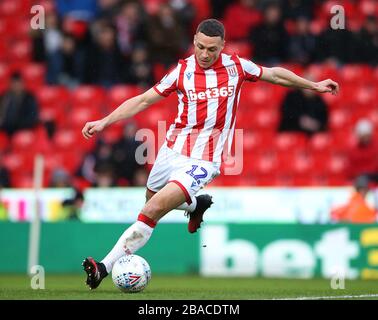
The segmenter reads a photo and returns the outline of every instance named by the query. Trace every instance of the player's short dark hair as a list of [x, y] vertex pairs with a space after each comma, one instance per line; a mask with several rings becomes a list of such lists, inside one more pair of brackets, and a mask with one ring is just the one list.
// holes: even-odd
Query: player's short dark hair
[[223, 25], [219, 20], [213, 19], [208, 19], [204, 20], [199, 24], [197, 28], [196, 33], [200, 32], [206, 35], [206, 36], [213, 37], [219, 36], [223, 40], [225, 37], [225, 29]]

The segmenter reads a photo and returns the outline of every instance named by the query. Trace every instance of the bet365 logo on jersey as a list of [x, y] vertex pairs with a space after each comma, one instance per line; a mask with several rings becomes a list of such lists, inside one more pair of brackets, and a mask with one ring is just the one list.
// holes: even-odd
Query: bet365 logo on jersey
[[233, 95], [235, 90], [235, 86], [229, 86], [227, 87], [223, 87], [219, 88], [215, 87], [213, 88], [209, 88], [205, 91], [199, 92], [198, 93], [193, 90], [188, 90], [188, 96], [190, 101], [195, 101], [199, 100], [212, 99], [222, 97], [229, 97]]

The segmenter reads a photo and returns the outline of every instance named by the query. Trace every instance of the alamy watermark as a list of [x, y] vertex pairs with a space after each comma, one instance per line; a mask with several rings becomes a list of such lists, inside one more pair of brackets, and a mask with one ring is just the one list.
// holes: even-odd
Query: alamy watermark
[[341, 268], [336, 268], [332, 274], [332, 276], [330, 282], [330, 287], [335, 290], [344, 289], [345, 289], [345, 280], [346, 276], [345, 272], [346, 271]]
[[[216, 161], [215, 157], [221, 156], [224, 166], [224, 175], [238, 175], [242, 173], [243, 169], [243, 129], [225, 129], [221, 130], [214, 127], [210, 132], [194, 128], [184, 136], [186, 149], [191, 151], [195, 150], [200, 156], [202, 160], [211, 161]], [[142, 142], [136, 150], [135, 155], [136, 162], [141, 165], [154, 163], [156, 159], [156, 145], [161, 146], [165, 140], [167, 130], [166, 125], [166, 121], [158, 121], [157, 138], [153, 130], [144, 128], [137, 130], [134, 140]], [[181, 132], [174, 131], [168, 131], [168, 135], [172, 140], [176, 139]], [[231, 153], [231, 142], [234, 139], [234, 149]], [[201, 146], [195, 149], [199, 140]], [[223, 143], [223, 149], [219, 148]]]
[[45, 289], [45, 271], [43, 266], [39, 265], [35, 265], [30, 268], [30, 271], [31, 280], [30, 284], [31, 288], [35, 290], [41, 289]]
[[45, 8], [41, 5], [32, 5], [30, 13], [33, 15], [30, 21], [30, 25], [33, 30], [44, 29], [45, 29]]
[[330, 13], [333, 15], [330, 21], [330, 25], [333, 30], [341, 30], [345, 29], [345, 10], [343, 6], [341, 5], [335, 5], [331, 7]]

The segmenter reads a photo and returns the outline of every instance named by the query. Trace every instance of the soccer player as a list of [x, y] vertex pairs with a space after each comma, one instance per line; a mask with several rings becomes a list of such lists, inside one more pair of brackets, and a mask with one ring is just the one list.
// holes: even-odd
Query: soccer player
[[195, 233], [200, 226], [204, 213], [212, 203], [212, 198], [208, 195], [195, 196], [198, 191], [218, 175], [221, 162], [221, 154], [226, 140], [231, 138], [235, 127], [236, 113], [241, 87], [244, 81], [255, 81], [259, 79], [283, 86], [313, 90], [320, 93], [338, 93], [339, 85], [330, 79], [319, 82], [313, 82], [300, 77], [288, 70], [278, 67], [268, 68], [259, 66], [246, 59], [222, 53], [225, 43], [225, 31], [222, 23], [214, 19], [207, 19], [199, 24], [194, 37], [194, 54], [187, 58], [179, 61], [176, 67], [151, 89], [122, 103], [119, 107], [102, 119], [86, 123], [82, 131], [83, 136], [88, 140], [114, 122], [132, 117], [176, 90], [178, 97], [178, 115], [168, 131], [165, 142], [161, 148], [147, 181], [146, 202], [135, 223], [126, 229], [112, 249], [100, 263], [89, 256], [83, 262], [84, 269], [87, 274], [86, 282], [91, 289], [96, 289], [104, 277], [111, 272], [113, 264], [123, 255], [133, 253], [146, 244], [159, 220], [173, 209], [185, 210], [189, 217], [188, 232]]

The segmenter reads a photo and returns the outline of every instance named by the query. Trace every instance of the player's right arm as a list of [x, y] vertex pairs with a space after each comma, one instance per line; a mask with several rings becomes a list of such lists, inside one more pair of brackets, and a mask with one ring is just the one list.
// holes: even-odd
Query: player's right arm
[[95, 121], [87, 122], [82, 130], [83, 136], [87, 139], [91, 138], [95, 133], [101, 132], [105, 128], [115, 122], [122, 120], [127, 119], [133, 116], [142, 111], [152, 104], [164, 98], [162, 95], [158, 94], [154, 88], [152, 88], [142, 94], [129, 99], [122, 103], [121, 105], [108, 115], [102, 119]]

